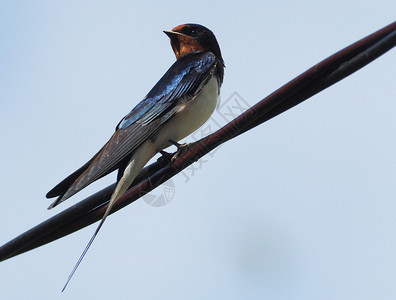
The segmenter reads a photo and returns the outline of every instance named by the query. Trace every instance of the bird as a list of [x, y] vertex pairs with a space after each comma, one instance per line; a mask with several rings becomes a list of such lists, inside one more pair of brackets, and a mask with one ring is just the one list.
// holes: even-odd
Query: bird
[[186, 137], [202, 126], [211, 116], [217, 105], [223, 80], [225, 65], [217, 39], [211, 30], [199, 24], [187, 23], [175, 27], [171, 30], [162, 31], [169, 37], [172, 49], [176, 57], [176, 61], [148, 93], [117, 125], [114, 133], [106, 144], [85, 164], [58, 184], [46, 194], [47, 198], [58, 197], [47, 209], [51, 209], [74, 195], [95, 181], [117, 170], [117, 182], [106, 210], [92, 237], [70, 275], [62, 291], [65, 289], [70, 280], [96, 236], [115, 203], [125, 193], [139, 173], [150, 159], [166, 148]]

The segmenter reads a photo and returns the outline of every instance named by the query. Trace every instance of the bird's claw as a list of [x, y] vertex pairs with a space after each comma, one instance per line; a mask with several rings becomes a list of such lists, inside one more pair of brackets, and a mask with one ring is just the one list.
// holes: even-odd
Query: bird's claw
[[174, 154], [172, 157], [172, 161], [176, 160], [176, 159], [184, 154], [190, 150], [195, 144], [196, 143], [186, 143], [182, 144], [179, 144], [178, 149]]
[[190, 150], [195, 143], [185, 143], [181, 144], [173, 140], [169, 140], [169, 142], [177, 147], [177, 151], [174, 153], [169, 153], [163, 150], [160, 150], [159, 153], [163, 156], [159, 159], [164, 159], [168, 162], [172, 162], [182, 155]]
[[187, 143], [181, 144], [171, 139], [167, 140], [170, 141], [168, 142], [176, 146], [178, 150], [185, 146], [186, 144]]
[[163, 150], [160, 150], [159, 153], [163, 156], [159, 158], [162, 159], [163, 159], [167, 161], [167, 162], [171, 162], [174, 155]]

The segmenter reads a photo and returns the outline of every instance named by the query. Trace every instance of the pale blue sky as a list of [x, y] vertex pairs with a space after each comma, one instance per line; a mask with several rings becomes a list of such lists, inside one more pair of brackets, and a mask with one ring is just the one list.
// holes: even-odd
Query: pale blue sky
[[[168, 204], [159, 208], [140, 200], [109, 218], [64, 294], [59, 294], [67, 277], [94, 230], [93, 226], [48, 245], [1, 263], [0, 274], [1, 299], [321, 299], [395, 299], [396, 295], [396, 128], [395, 49], [350, 77], [295, 108], [226, 144], [213, 154], [173, 180], [175, 194]], [[120, 119], [138, 103], [174, 61], [168, 38], [162, 31], [187, 22], [200, 23], [210, 28], [218, 39], [226, 64], [225, 79], [221, 94], [223, 103], [236, 91], [247, 104], [252, 105], [314, 64], [353, 42], [394, 21], [396, 1], [336, 1], [235, 2], [198, 1], [182, 3], [115, 1], [2, 1], [0, 5], [0, 115], [2, 210], [0, 243], [4, 243], [115, 180], [114, 174], [100, 181], [53, 210], [47, 212], [46, 192], [66, 176], [87, 161], [109, 138]], [[211, 125], [213, 129], [224, 122], [220, 112], [215, 112]], [[162, 187], [152, 195], [162, 195]]]

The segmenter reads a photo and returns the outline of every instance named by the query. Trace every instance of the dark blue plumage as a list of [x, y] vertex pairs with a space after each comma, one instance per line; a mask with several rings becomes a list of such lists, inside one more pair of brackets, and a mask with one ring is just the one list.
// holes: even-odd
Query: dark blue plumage
[[193, 97], [207, 81], [213, 71], [216, 64], [216, 58], [211, 52], [205, 53], [199, 52], [188, 56], [185, 56], [176, 61], [140, 103], [125, 116], [117, 126], [115, 130], [124, 129], [136, 122], [146, 123], [154, 119], [166, 111], [173, 106], [177, 105], [178, 101], [184, 97]]

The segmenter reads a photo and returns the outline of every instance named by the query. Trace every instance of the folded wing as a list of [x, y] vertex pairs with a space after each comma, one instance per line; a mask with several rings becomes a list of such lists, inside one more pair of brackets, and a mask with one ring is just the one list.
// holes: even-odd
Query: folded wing
[[202, 89], [212, 76], [218, 62], [212, 53], [209, 52], [205, 53], [195, 53], [178, 59], [165, 74], [147, 95], [134, 109], [123, 118], [117, 126], [114, 134], [99, 152], [89, 161], [79, 169], [70, 175], [47, 193], [46, 198], [59, 197], [50, 205], [49, 209], [57, 205], [75, 194], [93, 182], [121, 167], [129, 158], [133, 151], [154, 134], [176, 113], [182, 101], [189, 101]]

